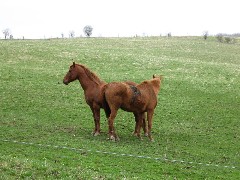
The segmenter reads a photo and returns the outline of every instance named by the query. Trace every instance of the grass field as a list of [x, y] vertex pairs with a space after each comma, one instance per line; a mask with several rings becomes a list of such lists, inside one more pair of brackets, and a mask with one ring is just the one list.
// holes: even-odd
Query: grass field
[[[95, 38], [40, 40], [0, 40], [0, 179], [166, 179], [239, 179], [240, 175], [240, 70], [240, 43], [230, 44], [220, 43], [214, 38], [210, 38], [205, 41], [199, 37], [174, 37], [170, 38], [161, 37], [157, 38]], [[79, 63], [85, 64], [102, 79], [108, 82], [130, 80], [139, 83], [144, 80], [151, 78], [153, 74], [161, 74], [165, 76], [158, 98], [159, 102], [156, 108], [153, 123], [153, 136], [156, 142], [149, 142], [147, 137], [141, 141], [132, 135], [134, 127], [134, 119], [132, 114], [120, 110], [115, 122], [115, 128], [120, 138], [120, 142], [112, 142], [107, 140], [108, 125], [102, 110], [101, 113], [101, 124], [102, 134], [96, 138], [91, 135], [94, 126], [92, 114], [84, 99], [83, 91], [77, 81], [65, 86], [62, 82], [64, 76], [73, 60]]]

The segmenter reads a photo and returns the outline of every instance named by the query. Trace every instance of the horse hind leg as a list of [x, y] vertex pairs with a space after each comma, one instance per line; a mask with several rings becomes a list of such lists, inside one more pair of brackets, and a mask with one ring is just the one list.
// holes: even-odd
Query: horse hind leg
[[140, 114], [138, 114], [134, 113], [135, 121], [135, 129], [133, 135], [139, 137], [141, 139], [140, 131], [142, 126], [143, 116]]
[[114, 122], [114, 120], [117, 114], [117, 110], [113, 109], [115, 110], [111, 110], [111, 113], [108, 119], [109, 131], [109, 140], [115, 141], [119, 140], [119, 139], [116, 133], [115, 134], [115, 129], [113, 124]]

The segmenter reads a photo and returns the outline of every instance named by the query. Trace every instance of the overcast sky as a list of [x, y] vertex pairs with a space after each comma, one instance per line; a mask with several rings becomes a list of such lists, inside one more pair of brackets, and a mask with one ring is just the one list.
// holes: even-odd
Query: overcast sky
[[89, 25], [93, 26], [93, 36], [99, 37], [112, 36], [117, 36], [152, 35], [166, 35], [169, 31], [173, 35], [202, 35], [203, 31], [207, 31], [213, 35], [219, 33], [240, 33], [240, 0], [0, 0], [0, 4], [1, 8], [0, 13], [0, 38], [5, 38], [1, 30], [9, 28], [14, 38], [40, 38], [61, 37], [62, 32], [66, 38], [72, 29], [75, 33], [75, 37], [84, 36], [83, 30], [84, 26]]

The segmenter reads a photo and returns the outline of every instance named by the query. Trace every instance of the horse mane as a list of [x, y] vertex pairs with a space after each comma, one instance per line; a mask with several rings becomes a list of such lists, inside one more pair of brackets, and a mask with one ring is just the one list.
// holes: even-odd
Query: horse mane
[[105, 82], [101, 80], [94, 72], [90, 71], [90, 69], [85, 66], [81, 64], [77, 64], [79, 67], [80, 65], [81, 69], [82, 67], [88, 77], [97, 84], [99, 85], [103, 83]]

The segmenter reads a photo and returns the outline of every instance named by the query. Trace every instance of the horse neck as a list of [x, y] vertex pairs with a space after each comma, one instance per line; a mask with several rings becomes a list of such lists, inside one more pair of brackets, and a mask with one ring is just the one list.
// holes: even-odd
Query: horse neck
[[99, 81], [95, 80], [89, 76], [86, 72], [83, 67], [79, 66], [78, 69], [78, 79], [84, 91], [88, 90], [89, 88], [91, 89], [97, 87], [99, 85], [104, 84], [104, 82], [103, 81]]

